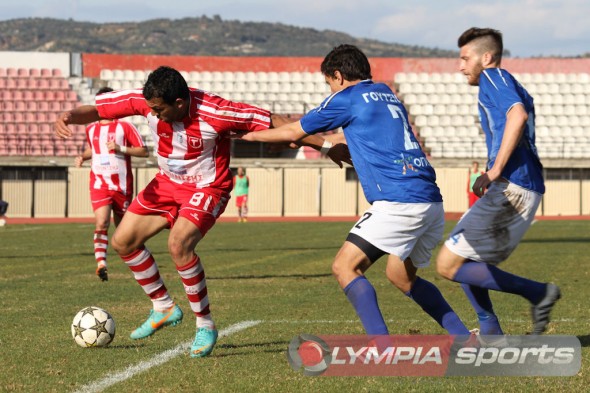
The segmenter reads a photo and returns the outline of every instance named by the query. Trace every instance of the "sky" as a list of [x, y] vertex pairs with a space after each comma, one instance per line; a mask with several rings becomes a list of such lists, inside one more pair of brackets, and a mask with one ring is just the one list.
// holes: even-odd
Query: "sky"
[[455, 50], [457, 37], [466, 29], [474, 26], [495, 28], [503, 32], [505, 49], [509, 50], [512, 57], [551, 56], [574, 56], [590, 52], [590, 24], [587, 19], [590, 14], [590, 0], [471, 0], [467, 1], [453, 0], [291, 0], [164, 0], [28, 0], [24, 1], [0, 0], [0, 20], [30, 17], [47, 17], [80, 21], [105, 22], [142, 21], [159, 18], [176, 19], [191, 17], [219, 15], [223, 20], [232, 20], [279, 23], [301, 27], [344, 32], [358, 38], [368, 38], [386, 42]]

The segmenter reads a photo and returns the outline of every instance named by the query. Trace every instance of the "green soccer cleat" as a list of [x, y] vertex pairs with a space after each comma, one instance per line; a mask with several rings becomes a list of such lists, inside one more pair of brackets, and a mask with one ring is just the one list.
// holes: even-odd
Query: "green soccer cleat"
[[180, 324], [183, 318], [183, 311], [176, 305], [168, 310], [161, 312], [152, 309], [147, 320], [138, 328], [130, 334], [130, 338], [136, 340], [145, 338], [154, 334], [158, 330], [166, 326], [174, 326]]
[[208, 356], [212, 352], [217, 340], [218, 336], [218, 330], [203, 327], [198, 329], [195, 338], [192, 344], [191, 351], [191, 357], [195, 358]]

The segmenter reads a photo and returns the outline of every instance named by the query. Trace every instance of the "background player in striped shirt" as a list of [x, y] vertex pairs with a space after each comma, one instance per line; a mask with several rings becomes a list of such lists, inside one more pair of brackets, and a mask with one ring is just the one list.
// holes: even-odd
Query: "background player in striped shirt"
[[481, 124], [485, 134], [488, 153], [487, 172], [476, 179], [472, 189], [480, 198], [461, 219], [444, 244], [437, 258], [437, 269], [443, 277], [460, 283], [478, 316], [481, 334], [492, 335], [503, 334], [499, 321], [493, 309], [489, 294], [489, 289], [522, 296], [530, 302], [533, 322], [533, 334], [540, 334], [544, 332], [549, 321], [549, 313], [560, 296], [560, 290], [556, 285], [537, 282], [500, 270], [496, 265], [508, 258], [531, 225], [545, 189], [541, 164], [535, 148], [535, 115], [533, 99], [518, 81], [507, 71], [500, 68], [503, 51], [502, 34], [494, 29], [470, 28], [457, 39], [460, 50], [460, 69], [471, 86], [479, 86], [479, 107]]
[[332, 50], [321, 63], [321, 70], [332, 92], [319, 106], [308, 113], [299, 121], [272, 130], [241, 135], [243, 140], [269, 142], [297, 142], [309, 135], [342, 127], [344, 132], [334, 135], [347, 145], [366, 198], [372, 205], [352, 228], [346, 240], [336, 256], [332, 266], [333, 273], [369, 335], [388, 335], [389, 332], [378, 305], [375, 289], [363, 274], [383, 255], [388, 254], [385, 272], [390, 282], [416, 303], [438, 323], [451, 334], [468, 335], [469, 331], [451, 308], [435, 285], [417, 275], [418, 268], [429, 266], [432, 251], [443, 236], [444, 214], [441, 194], [436, 182], [435, 172], [427, 160], [412, 131], [405, 107], [386, 84], [372, 82], [369, 60], [359, 49], [351, 45], [340, 45]]
[[[108, 232], [110, 224], [112, 211], [115, 226], [118, 226], [133, 197], [133, 176], [131, 164], [131, 156], [140, 157], [146, 157], [150, 154], [141, 136], [132, 123], [116, 120], [101, 120], [86, 126], [86, 133], [88, 146], [84, 152], [75, 158], [75, 166], [80, 168], [85, 160], [92, 160], [90, 175], [90, 196], [95, 218], [94, 245], [94, 252], [97, 265], [96, 273], [103, 282], [108, 280], [107, 264]], [[96, 95], [114, 91], [108, 87], [102, 87]]]
[[[153, 307], [147, 320], [130, 334], [133, 340], [148, 337], [164, 326], [175, 325], [181, 322], [184, 314], [168, 293], [151, 252], [145, 246], [146, 241], [164, 229], [169, 228], [168, 249], [182, 282], [192, 310], [196, 316], [197, 331], [191, 349], [191, 357], [202, 357], [210, 354], [217, 340], [218, 333], [211, 314], [203, 265], [194, 249], [224, 211], [229, 199], [233, 181], [229, 166], [230, 156], [230, 133], [237, 131], [256, 131], [269, 128], [276, 122], [285, 122], [285, 118], [273, 116], [267, 110], [242, 103], [232, 102], [211, 93], [189, 87], [180, 73], [172, 68], [163, 66], [150, 73], [143, 89], [118, 91], [97, 96], [96, 106], [82, 106], [59, 115], [54, 126], [57, 137], [66, 138], [72, 136], [68, 124], [84, 124], [94, 121], [137, 115], [146, 116], [154, 141], [154, 153], [158, 159], [159, 173], [133, 201], [112, 238], [113, 247], [133, 272], [135, 278], [152, 301]], [[315, 141], [316, 148], [322, 147], [323, 139], [318, 136]]]

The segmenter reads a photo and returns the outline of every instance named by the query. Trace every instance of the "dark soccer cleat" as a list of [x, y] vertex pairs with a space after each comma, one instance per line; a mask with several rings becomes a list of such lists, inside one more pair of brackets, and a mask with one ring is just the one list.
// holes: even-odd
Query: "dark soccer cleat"
[[103, 265], [102, 265], [98, 267], [96, 271], [96, 275], [102, 280], [100, 281], [108, 281], [108, 274], [107, 267]]
[[561, 296], [559, 287], [551, 283], [548, 282], [544, 298], [537, 304], [531, 306], [531, 310], [533, 322], [533, 335], [538, 335], [544, 332], [550, 320], [549, 316], [551, 311], [557, 300], [559, 300]]

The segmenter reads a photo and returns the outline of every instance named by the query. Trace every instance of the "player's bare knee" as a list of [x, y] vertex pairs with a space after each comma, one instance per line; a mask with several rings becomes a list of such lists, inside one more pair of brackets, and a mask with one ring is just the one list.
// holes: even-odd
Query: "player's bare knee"
[[122, 242], [119, 238], [116, 233], [112, 236], [111, 242], [111, 246], [116, 253], [121, 256], [125, 256], [131, 254], [134, 250], [134, 248], [126, 242]]
[[455, 270], [452, 265], [447, 261], [443, 259], [439, 258], [438, 260], [437, 258], [436, 269], [438, 274], [444, 278], [451, 280], [453, 279], [456, 268]]

